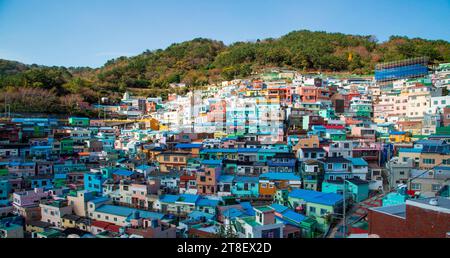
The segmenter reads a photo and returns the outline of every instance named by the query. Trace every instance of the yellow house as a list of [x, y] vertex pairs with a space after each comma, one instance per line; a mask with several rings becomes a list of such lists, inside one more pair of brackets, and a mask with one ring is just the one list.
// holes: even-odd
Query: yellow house
[[172, 170], [176, 170], [180, 171], [185, 168], [186, 168], [187, 164], [187, 160], [190, 155], [190, 153], [182, 152], [163, 152], [157, 155], [156, 156], [156, 160], [157, 160], [159, 164], [160, 172], [171, 172]]
[[83, 217], [76, 221], [76, 228], [81, 230], [90, 232], [91, 230], [91, 219], [86, 217]]
[[389, 136], [389, 140], [392, 142], [396, 143], [411, 142], [412, 140], [412, 134], [409, 132], [390, 132]]
[[76, 228], [76, 223], [80, 218], [81, 217], [73, 214], [67, 214], [62, 217], [62, 227], [65, 228]]
[[50, 223], [37, 220], [33, 221], [30, 221], [26, 223], [26, 229], [25, 227], [26, 232], [31, 233], [36, 232], [34, 233], [44, 232], [44, 231], [52, 226]]
[[421, 153], [420, 155], [419, 164], [419, 168], [424, 169], [430, 169], [440, 165], [448, 165], [450, 161], [450, 154], [432, 153]]

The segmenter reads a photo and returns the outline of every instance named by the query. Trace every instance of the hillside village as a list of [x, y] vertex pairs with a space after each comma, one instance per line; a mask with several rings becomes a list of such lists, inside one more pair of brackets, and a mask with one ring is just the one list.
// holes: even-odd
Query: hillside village
[[[377, 64], [374, 77], [340, 77], [316, 73], [310, 74], [292, 70], [274, 69], [251, 79], [236, 79], [205, 87], [201, 90], [188, 90], [186, 95], [169, 94], [168, 99], [135, 96], [127, 91], [118, 104], [112, 104], [107, 97], [89, 107], [102, 112], [98, 118], [68, 116], [64, 118], [15, 116], [10, 114], [7, 107], [0, 123], [0, 238], [329, 238], [450, 237], [450, 63], [430, 66], [426, 57]], [[184, 83], [172, 83], [172, 88], [186, 88]]]

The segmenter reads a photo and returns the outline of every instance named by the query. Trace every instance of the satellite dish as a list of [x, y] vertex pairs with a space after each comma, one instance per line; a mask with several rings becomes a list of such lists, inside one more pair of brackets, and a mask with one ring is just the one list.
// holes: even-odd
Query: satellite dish
[[439, 205], [438, 204], [438, 200], [434, 198], [432, 198], [431, 200], [430, 198], [429, 204], [435, 206]]

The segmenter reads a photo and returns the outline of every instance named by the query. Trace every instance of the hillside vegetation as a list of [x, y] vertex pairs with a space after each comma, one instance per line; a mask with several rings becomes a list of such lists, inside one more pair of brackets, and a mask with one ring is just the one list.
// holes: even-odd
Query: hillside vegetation
[[[148, 89], [149, 95], [166, 97], [168, 93], [176, 91], [168, 86], [172, 83], [184, 83], [192, 87], [204, 85], [222, 80], [228, 80], [239, 77], [245, 77], [266, 67], [281, 67], [305, 71], [342, 72], [350, 72], [356, 74], [373, 74], [375, 63], [428, 55], [432, 63], [450, 62], [450, 43], [443, 40], [430, 40], [393, 36], [388, 41], [380, 43], [372, 36], [349, 35], [338, 33], [315, 32], [303, 30], [292, 32], [277, 39], [265, 39], [254, 42], [239, 42], [226, 46], [223, 42], [200, 38], [172, 45], [163, 50], [146, 51], [139, 55], [131, 57], [120, 57], [106, 62], [104, 66], [94, 69], [87, 67], [50, 67], [35, 65], [26, 65], [14, 61], [0, 60], [0, 99], [6, 94], [14, 99], [21, 97], [13, 95], [21, 88], [31, 88], [42, 93], [48, 99], [57, 99], [68, 96], [72, 99], [80, 99], [94, 104], [101, 97], [107, 95], [112, 99], [116, 99], [128, 88]], [[65, 103], [59, 102], [59, 106], [64, 107]], [[57, 108], [65, 112], [65, 108]], [[48, 109], [43, 108], [42, 113]], [[49, 98], [48, 94], [55, 97]]]

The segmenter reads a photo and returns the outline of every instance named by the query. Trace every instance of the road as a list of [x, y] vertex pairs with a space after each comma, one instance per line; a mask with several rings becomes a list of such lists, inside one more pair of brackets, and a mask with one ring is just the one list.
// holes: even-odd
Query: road
[[[351, 225], [367, 216], [368, 210], [369, 208], [381, 206], [381, 200], [386, 195], [382, 194], [378, 194], [362, 202], [354, 204], [350, 210], [346, 212], [346, 218], [347, 224], [346, 232], [349, 232]], [[338, 223], [336, 224], [327, 237], [328, 238], [343, 238], [343, 219], [340, 219]]]

